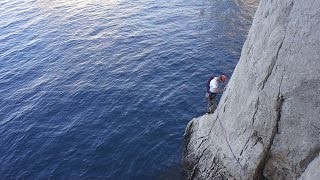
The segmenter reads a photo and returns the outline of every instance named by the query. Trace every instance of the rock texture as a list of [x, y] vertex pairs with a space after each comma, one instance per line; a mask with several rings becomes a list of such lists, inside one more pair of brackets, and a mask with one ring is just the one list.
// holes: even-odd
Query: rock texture
[[189, 179], [316, 179], [320, 179], [319, 173], [320, 169], [320, 72], [320, 0], [261, 0], [246, 41], [243, 48], [241, 58], [215, 113], [211, 115], [205, 115], [189, 122], [185, 132], [185, 139], [183, 164]]
[[317, 158], [310, 163], [305, 171], [301, 176], [299, 179], [300, 180], [310, 179], [314, 180], [318, 180], [320, 177], [320, 157]]

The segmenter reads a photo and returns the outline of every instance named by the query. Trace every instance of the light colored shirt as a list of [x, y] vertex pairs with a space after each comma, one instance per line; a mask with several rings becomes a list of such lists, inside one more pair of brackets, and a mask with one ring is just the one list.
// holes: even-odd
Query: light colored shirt
[[217, 93], [217, 89], [219, 88], [219, 77], [214, 77], [210, 82], [210, 86], [209, 84], [210, 88], [210, 92], [215, 93]]

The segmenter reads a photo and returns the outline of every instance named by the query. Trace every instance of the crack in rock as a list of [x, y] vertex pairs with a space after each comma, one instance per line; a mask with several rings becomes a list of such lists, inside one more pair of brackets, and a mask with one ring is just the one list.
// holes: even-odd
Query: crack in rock
[[[279, 54], [284, 42], [286, 35], [286, 30], [284, 34], [284, 35], [281, 41], [280, 40], [280, 45], [278, 47], [275, 57], [273, 57], [271, 62], [267, 70], [267, 74], [263, 81], [259, 84], [261, 84], [260, 86], [261, 88], [259, 89], [263, 90], [265, 86], [265, 85], [273, 71], [276, 63], [278, 59]], [[294, 1], [292, 1], [288, 8], [287, 7], [287, 11], [286, 9], [289, 19], [290, 19], [290, 15], [293, 8], [294, 3], [292, 2]], [[286, 26], [289, 22], [289, 21], [288, 19], [285, 26], [286, 28]]]
[[[279, 122], [281, 118], [281, 112], [284, 100], [283, 96], [281, 93], [281, 87], [283, 79], [284, 74], [282, 74], [278, 92], [275, 108], [276, 115], [275, 120], [275, 124], [272, 130], [272, 131], [269, 143], [262, 153], [262, 157], [257, 167], [253, 176], [253, 179], [264, 179], [263, 172], [270, 155], [270, 150], [273, 143], [275, 137], [278, 132], [279, 124]], [[275, 58], [273, 58], [270, 66], [269, 66], [267, 75], [265, 78], [262, 82], [262, 86], [261, 90], [263, 90], [265, 85], [268, 80], [274, 69], [279, 56], [280, 51], [283, 45], [286, 36], [286, 32], [285, 30], [284, 36], [277, 50]], [[294, 3], [292, 1], [287, 9], [287, 13], [286, 13], [290, 20], [290, 15], [293, 8]], [[284, 68], [284, 73], [285, 71], [285, 66]], [[289, 22], [285, 23], [288, 24], [288, 23]]]
[[281, 41], [276, 54], [275, 58], [272, 59], [272, 61], [269, 66], [267, 70], [267, 74], [263, 81], [262, 80], [261, 90], [263, 90], [265, 85], [268, 80], [270, 76], [271, 75], [276, 63], [276, 61], [278, 57], [280, 50], [282, 47], [285, 37], [285, 34]]
[[254, 130], [254, 127], [255, 117], [258, 111], [260, 102], [259, 100], [259, 96], [258, 98], [255, 105], [255, 110], [254, 114], [252, 118], [252, 127]]
[[192, 171], [190, 177], [189, 175], [188, 180], [190, 180], [194, 179], [196, 173], [195, 173], [198, 168], [199, 163], [204, 154], [204, 153], [208, 148], [207, 146], [202, 152], [197, 161]]
[[202, 140], [197, 149], [199, 149], [204, 142], [208, 140], [209, 139], [202, 139]]
[[241, 156], [244, 150], [245, 149], [246, 149], [248, 143], [251, 138], [250, 136], [247, 140], [240, 153], [240, 157]]
[[263, 179], [263, 171], [268, 160], [270, 155], [270, 150], [274, 140], [275, 136], [278, 132], [279, 122], [281, 118], [281, 111], [284, 100], [282, 94], [279, 92], [277, 99], [275, 108], [276, 114], [275, 125], [272, 131], [269, 144], [268, 145], [265, 149], [263, 153], [263, 157], [262, 157], [260, 162], [257, 167], [253, 177], [255, 177], [252, 179]]

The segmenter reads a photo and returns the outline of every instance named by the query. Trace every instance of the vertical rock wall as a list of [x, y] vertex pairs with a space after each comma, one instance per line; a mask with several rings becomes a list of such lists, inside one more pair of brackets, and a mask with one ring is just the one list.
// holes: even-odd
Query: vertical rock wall
[[186, 128], [185, 137], [184, 156], [183, 163], [189, 179], [302, 179], [316, 177], [320, 170], [316, 171], [319, 166], [320, 136], [320, 0], [261, 0], [255, 15], [253, 23], [246, 41], [242, 50], [241, 58], [229, 82], [227, 90], [221, 98], [217, 111], [212, 115], [206, 115], [192, 120]]

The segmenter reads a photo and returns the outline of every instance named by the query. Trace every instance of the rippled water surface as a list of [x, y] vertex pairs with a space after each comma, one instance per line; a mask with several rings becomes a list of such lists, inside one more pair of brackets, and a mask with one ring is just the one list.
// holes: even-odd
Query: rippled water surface
[[204, 95], [205, 82], [212, 73], [225, 73], [230, 76], [240, 56], [242, 46], [251, 23], [254, 4], [241, 2], [237, 0], [146, 0], [142, 1], [126, 0], [1, 0], [0, 5], [0, 170], [1, 179], [158, 179], [177, 179], [179, 175], [179, 166], [182, 156], [183, 135], [186, 124], [194, 117], [204, 114], [206, 110]]

